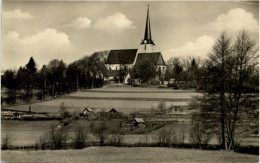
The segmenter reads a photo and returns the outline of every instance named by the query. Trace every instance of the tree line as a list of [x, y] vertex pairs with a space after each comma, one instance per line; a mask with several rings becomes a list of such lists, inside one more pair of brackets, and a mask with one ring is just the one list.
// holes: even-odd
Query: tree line
[[42, 100], [46, 98], [55, 98], [56, 96], [72, 92], [78, 90], [78, 89], [102, 87], [104, 85], [104, 81], [103, 77], [106, 73], [105, 62], [106, 57], [108, 53], [107, 51], [95, 52], [91, 56], [87, 56], [68, 65], [61, 60], [55, 59], [51, 60], [47, 65], [43, 65], [41, 69], [37, 69], [35, 60], [32, 56], [29, 61], [25, 66], [21, 67], [16, 71], [12, 70], [5, 70], [2, 76], [2, 87], [4, 91], [5, 99], [2, 98], [2, 104], [4, 99], [4, 101], [9, 104], [14, 104], [18, 98], [23, 102], [29, 103], [35, 94], [38, 99]]

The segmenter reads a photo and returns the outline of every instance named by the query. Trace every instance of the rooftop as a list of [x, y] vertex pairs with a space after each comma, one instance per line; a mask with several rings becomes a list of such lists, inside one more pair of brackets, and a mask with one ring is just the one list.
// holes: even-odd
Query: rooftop
[[106, 64], [132, 64], [134, 62], [137, 51], [137, 49], [121, 49], [119, 50], [110, 50]]

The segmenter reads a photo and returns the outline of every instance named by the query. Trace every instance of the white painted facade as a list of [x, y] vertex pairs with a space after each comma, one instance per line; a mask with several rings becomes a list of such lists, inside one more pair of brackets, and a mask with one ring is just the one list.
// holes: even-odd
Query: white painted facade
[[124, 70], [126, 67], [126, 70], [131, 70], [133, 68], [133, 64], [106, 64], [107, 71], [108, 70], [120, 70], [120, 66], [121, 66], [121, 70]]

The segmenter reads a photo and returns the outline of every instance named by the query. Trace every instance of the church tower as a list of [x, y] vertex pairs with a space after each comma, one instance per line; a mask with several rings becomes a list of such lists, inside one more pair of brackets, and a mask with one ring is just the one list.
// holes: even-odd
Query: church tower
[[155, 44], [153, 40], [152, 39], [151, 30], [150, 21], [149, 10], [149, 6], [148, 4], [147, 15], [146, 21], [145, 32], [144, 37], [141, 42], [139, 49], [139, 53], [150, 53], [155, 51]]

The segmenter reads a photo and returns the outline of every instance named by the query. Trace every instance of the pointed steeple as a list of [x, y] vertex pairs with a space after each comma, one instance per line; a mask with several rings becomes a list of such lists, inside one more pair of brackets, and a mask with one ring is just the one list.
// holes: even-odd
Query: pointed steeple
[[146, 22], [145, 31], [144, 38], [141, 43], [142, 44], [150, 44], [155, 45], [152, 39], [151, 30], [150, 23], [149, 10], [149, 6], [148, 4], [147, 15]]

